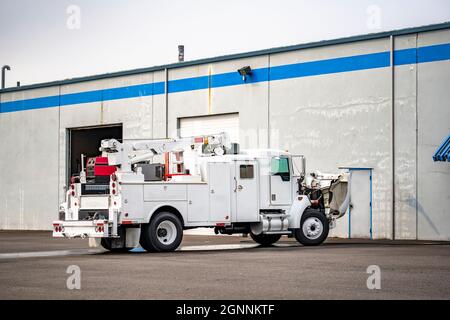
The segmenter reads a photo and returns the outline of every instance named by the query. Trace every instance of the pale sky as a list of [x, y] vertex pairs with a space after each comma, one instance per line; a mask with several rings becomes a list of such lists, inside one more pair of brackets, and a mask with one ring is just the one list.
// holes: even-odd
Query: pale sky
[[14, 86], [18, 80], [24, 85], [177, 62], [177, 44], [185, 44], [185, 59], [189, 60], [309, 42], [432, 24], [450, 21], [450, 0], [444, 0], [231, 0], [5, 0], [0, 0], [0, 66], [6, 64], [11, 65], [11, 71], [7, 72], [7, 86]]

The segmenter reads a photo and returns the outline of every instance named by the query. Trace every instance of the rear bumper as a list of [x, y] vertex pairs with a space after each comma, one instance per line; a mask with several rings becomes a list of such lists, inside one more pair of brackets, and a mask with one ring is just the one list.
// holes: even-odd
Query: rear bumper
[[112, 224], [110, 224], [108, 220], [79, 221], [59, 221], [53, 221], [53, 237], [58, 238], [87, 238], [85, 237], [98, 238], [109, 237], [110, 228]]

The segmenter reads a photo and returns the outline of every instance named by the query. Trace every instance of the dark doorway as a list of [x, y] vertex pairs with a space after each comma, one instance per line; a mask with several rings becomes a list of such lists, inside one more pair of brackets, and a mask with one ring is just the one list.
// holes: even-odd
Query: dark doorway
[[81, 154], [85, 154], [86, 158], [93, 157], [100, 155], [99, 147], [100, 147], [101, 140], [113, 138], [122, 141], [122, 124], [117, 125], [99, 126], [68, 129], [68, 182], [72, 175], [78, 175], [81, 170]]

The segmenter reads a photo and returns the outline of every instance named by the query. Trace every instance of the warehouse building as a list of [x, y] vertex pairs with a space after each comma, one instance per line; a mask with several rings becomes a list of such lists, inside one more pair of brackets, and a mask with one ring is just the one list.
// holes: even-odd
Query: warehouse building
[[97, 155], [100, 140], [104, 138], [139, 139], [187, 136], [225, 131], [244, 148], [278, 148], [307, 156], [307, 171], [337, 172], [339, 167], [349, 167], [357, 173], [359, 197], [348, 215], [339, 221], [333, 236], [400, 239], [450, 240], [450, 162], [433, 160], [433, 155], [450, 133], [450, 23], [265, 50], [128, 71], [5, 89], [0, 91], [0, 229], [50, 229], [52, 220], [58, 218], [58, 204], [63, 200], [64, 188], [71, 174], [79, 171], [81, 153], [91, 156]]

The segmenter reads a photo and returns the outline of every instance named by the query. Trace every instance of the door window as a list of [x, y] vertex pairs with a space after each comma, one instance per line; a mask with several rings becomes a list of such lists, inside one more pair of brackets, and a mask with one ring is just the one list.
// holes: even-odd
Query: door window
[[240, 165], [240, 179], [253, 179], [254, 177], [254, 166], [252, 165]]
[[284, 157], [273, 157], [271, 161], [271, 174], [274, 175], [279, 175], [283, 181], [290, 181], [290, 177], [289, 164], [288, 158]]

